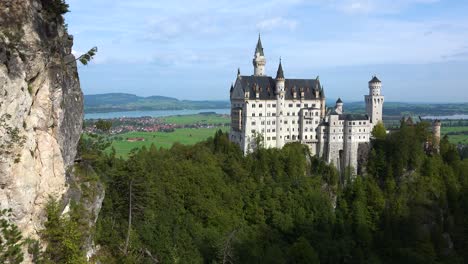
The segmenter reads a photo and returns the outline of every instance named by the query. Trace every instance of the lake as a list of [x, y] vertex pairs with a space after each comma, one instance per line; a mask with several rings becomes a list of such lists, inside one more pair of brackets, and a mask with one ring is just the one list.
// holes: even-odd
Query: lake
[[420, 118], [425, 119], [441, 119], [439, 120], [450, 119], [452, 120], [457, 119], [468, 119], [468, 115], [464, 114], [454, 114], [456, 115], [440, 116], [424, 116]]
[[141, 111], [130, 111], [116, 112], [94, 113], [85, 113], [85, 119], [107, 119], [123, 117], [141, 117], [145, 116], [158, 117], [170, 116], [181, 115], [190, 115], [197, 114], [203, 112], [214, 112], [218, 114], [230, 114], [230, 108], [223, 109], [208, 109], [186, 110], [163, 110]]

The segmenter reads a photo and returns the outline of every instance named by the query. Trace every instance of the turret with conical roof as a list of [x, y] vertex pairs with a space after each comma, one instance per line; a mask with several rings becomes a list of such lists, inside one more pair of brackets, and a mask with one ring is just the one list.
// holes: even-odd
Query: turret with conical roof
[[265, 74], [265, 70], [266, 60], [264, 55], [263, 46], [262, 46], [260, 34], [259, 33], [258, 41], [256, 47], [253, 61], [254, 71], [254, 76], [264, 76]]
[[340, 97], [339, 99], [338, 97], [338, 101], [337, 99], [335, 107], [335, 112], [339, 113], [337, 114], [342, 114], [343, 112], [343, 102]]
[[263, 47], [261, 42], [261, 38], [259, 33], [259, 36], [255, 52], [255, 56], [258, 53], [260, 56], [264, 56]]
[[277, 72], [276, 79], [276, 92], [281, 98], [281, 94], [283, 94], [285, 90], [285, 81], [284, 74], [282, 66], [281, 57], [280, 60]]
[[279, 79], [283, 79], [284, 81], [284, 73], [283, 71], [281, 57], [280, 60], [279, 66], [277, 72], [276, 78], [277, 80]]
[[373, 77], [369, 82], [370, 83], [381, 83], [381, 82], [377, 77], [375, 74]]
[[375, 74], [372, 79], [369, 82], [369, 95], [378, 96], [380, 96], [381, 90], [381, 86], [382, 86], [381, 82], [377, 77]]
[[374, 75], [368, 84], [369, 86], [369, 95], [365, 95], [366, 111], [369, 116], [373, 127], [379, 122], [382, 122], [382, 113], [383, 109], [384, 97], [381, 93], [382, 84], [378, 77]]

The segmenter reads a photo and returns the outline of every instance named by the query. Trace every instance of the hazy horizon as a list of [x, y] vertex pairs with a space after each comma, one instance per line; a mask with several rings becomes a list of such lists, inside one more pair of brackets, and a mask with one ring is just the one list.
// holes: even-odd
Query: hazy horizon
[[[85, 94], [83, 95], [88, 96], [93, 96], [111, 94], [122, 94], [133, 95], [146, 98], [151, 97], [158, 96], [172, 98], [179, 100], [200, 101], [226, 101], [226, 102], [230, 100], [229, 98], [209, 99], [197, 99], [183, 98], [179, 98], [174, 96], [158, 95], [157, 94], [153, 95], [140, 95], [131, 93], [123, 92], [109, 92], [107, 93]], [[386, 103], [396, 103], [419, 104], [464, 104], [468, 103], [468, 102], [460, 101], [447, 102], [441, 101], [436, 102], [434, 101], [399, 101], [386, 101]], [[360, 103], [364, 104], [364, 100], [346, 100], [346, 98], [342, 98], [340, 97], [343, 101], [345, 103]], [[329, 98], [325, 98], [327, 102], [334, 102], [334, 99]]]
[[283, 66], [286, 78], [314, 78], [319, 75], [327, 97], [331, 100], [339, 97], [351, 102], [363, 100], [363, 95], [368, 92], [367, 83], [373, 74], [377, 74], [383, 83], [383, 92], [387, 102], [468, 102], [468, 16], [468, 2], [440, 0], [347, 0], [337, 1], [270, 0], [253, 2], [242, 0], [233, 2], [225, 0], [216, 1], [200, 0], [194, 6], [191, 1], [157, 2], [147, 0], [123, 1], [98, 0], [91, 4], [76, 0], [69, 0], [71, 13], [66, 15], [70, 33], [75, 36], [74, 53], [78, 55], [95, 45], [100, 51], [89, 66], [80, 66], [80, 75], [83, 91], [87, 94], [121, 92], [147, 96], [156, 95], [195, 100], [225, 100], [229, 98], [229, 87], [235, 80], [238, 66], [244, 76], [253, 74], [252, 59], [256, 42], [260, 31], [267, 61], [266, 70], [268, 75], [275, 75], [279, 57], [283, 58]]

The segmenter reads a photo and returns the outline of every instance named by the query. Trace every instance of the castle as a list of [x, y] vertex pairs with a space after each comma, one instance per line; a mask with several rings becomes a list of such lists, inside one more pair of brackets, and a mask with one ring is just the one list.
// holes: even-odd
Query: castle
[[259, 36], [253, 60], [254, 74], [249, 76], [241, 75], [239, 69], [235, 83], [230, 88], [231, 118], [230, 141], [237, 143], [246, 154], [260, 145], [269, 148], [281, 148], [288, 142], [300, 142], [308, 146], [312, 154], [321, 157], [326, 161], [333, 164], [342, 172], [347, 168], [351, 168], [356, 174], [361, 149], [366, 149], [370, 141], [371, 131], [377, 123], [382, 121], [382, 113], [384, 97], [381, 93], [382, 82], [375, 76], [369, 81], [369, 94], [365, 95], [366, 115], [346, 114], [342, 100], [338, 99], [335, 106], [331, 108], [326, 108], [325, 92], [318, 77], [314, 79], [287, 79], [284, 74], [281, 59], [275, 78], [265, 75], [266, 60], [261, 41]]

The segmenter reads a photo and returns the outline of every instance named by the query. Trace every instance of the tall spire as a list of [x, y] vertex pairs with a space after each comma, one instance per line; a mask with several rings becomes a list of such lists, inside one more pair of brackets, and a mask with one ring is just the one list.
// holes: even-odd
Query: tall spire
[[279, 66], [277, 72], [276, 79], [284, 79], [284, 74], [282, 66], [281, 57], [280, 60]]
[[262, 45], [261, 41], [260, 32], [259, 35], [258, 40], [255, 52], [255, 54], [259, 53], [260, 56], [264, 56], [263, 48]]

